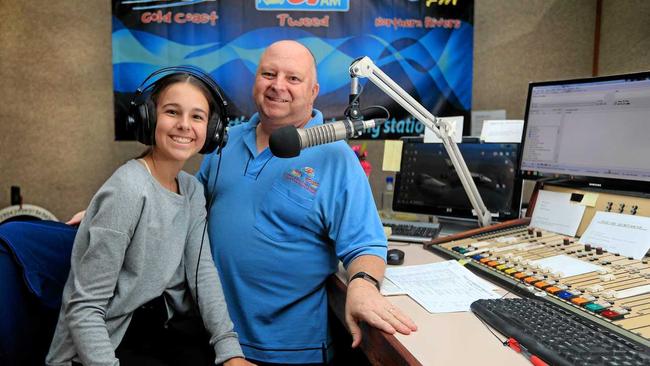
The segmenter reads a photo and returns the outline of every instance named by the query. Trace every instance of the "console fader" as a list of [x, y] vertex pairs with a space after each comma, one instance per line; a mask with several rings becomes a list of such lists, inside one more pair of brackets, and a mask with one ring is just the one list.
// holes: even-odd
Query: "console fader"
[[[624, 336], [650, 347], [650, 256], [639, 260], [613, 253], [596, 246], [580, 244], [578, 238], [566, 236], [528, 226], [531, 219], [525, 218], [434, 240], [424, 248], [455, 258], [468, 260], [468, 266], [501, 282], [506, 289], [515, 290], [520, 293], [532, 293], [603, 325]], [[638, 215], [648, 216], [650, 212], [650, 199], [646, 198], [606, 194], [600, 194], [594, 207], [587, 207], [577, 235], [583, 234], [596, 211], [614, 211], [621, 207], [629, 207]], [[568, 276], [560, 270], [554, 270], [538, 265], [535, 261], [561, 254], [596, 265], [598, 269], [584, 274]], [[546, 190], [584, 194], [588, 192], [563, 187], [545, 186]]]

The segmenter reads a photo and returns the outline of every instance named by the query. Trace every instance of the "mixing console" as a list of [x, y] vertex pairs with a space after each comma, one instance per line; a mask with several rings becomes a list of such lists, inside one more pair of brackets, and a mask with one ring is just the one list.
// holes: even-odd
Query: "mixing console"
[[[441, 237], [424, 247], [452, 258], [468, 260], [467, 266], [503, 284], [506, 289], [522, 294], [533, 294], [540, 298], [558, 305], [574, 313], [578, 314], [646, 347], [650, 347], [650, 257], [639, 260], [617, 254], [596, 246], [580, 244], [578, 239], [535, 228], [529, 227], [530, 219], [526, 218], [454, 235], [447, 239]], [[575, 271], [573, 267], [546, 266], [538, 262], [561, 258], [580, 267], [583, 271]], [[589, 220], [597, 208], [590, 207]], [[605, 201], [602, 211], [608, 206]]]

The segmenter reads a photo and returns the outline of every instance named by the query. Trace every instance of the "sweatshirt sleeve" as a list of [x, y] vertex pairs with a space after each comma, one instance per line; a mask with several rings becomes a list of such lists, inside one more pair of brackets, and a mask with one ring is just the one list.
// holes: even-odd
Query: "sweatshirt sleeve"
[[108, 301], [113, 297], [118, 277], [131, 236], [141, 208], [141, 201], [125, 187], [115, 184], [109, 180], [94, 197], [89, 210], [90, 215], [85, 218], [75, 243], [71, 260], [71, 284], [69, 297], [64, 314], [64, 318], [79, 356], [83, 364], [92, 365], [119, 365], [107, 329], [105, 319]]
[[[185, 267], [187, 281], [193, 298], [198, 298], [199, 309], [205, 327], [210, 333], [210, 343], [214, 348], [216, 356], [215, 363], [219, 364], [233, 357], [244, 357], [239, 343], [237, 334], [233, 328], [233, 324], [229, 315], [220, 280], [212, 258], [207, 230], [204, 236], [205, 219], [206, 221], [205, 201], [202, 194], [194, 194], [192, 207], [193, 213], [193, 220], [185, 251]], [[197, 263], [199, 259], [199, 251], [201, 251], [198, 275], [198, 291], [196, 285]], [[199, 187], [198, 191], [202, 192], [202, 187]]]

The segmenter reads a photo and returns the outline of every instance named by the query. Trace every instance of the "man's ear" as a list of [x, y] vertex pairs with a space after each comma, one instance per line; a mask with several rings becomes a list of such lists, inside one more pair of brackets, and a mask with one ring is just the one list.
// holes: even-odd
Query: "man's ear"
[[320, 88], [319, 84], [317, 83], [316, 82], [312, 88], [312, 101], [314, 101], [318, 95]]

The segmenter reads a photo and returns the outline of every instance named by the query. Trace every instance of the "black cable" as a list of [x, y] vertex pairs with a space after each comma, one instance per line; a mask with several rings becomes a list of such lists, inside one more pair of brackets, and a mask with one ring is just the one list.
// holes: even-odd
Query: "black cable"
[[387, 108], [384, 107], [380, 105], [374, 105], [361, 109], [361, 113], [362, 112], [373, 109], [379, 109], [383, 110], [386, 114], [386, 120], [390, 119], [390, 113]]
[[359, 85], [359, 92], [357, 93], [352, 101], [350, 101], [348, 105], [344, 111], [344, 116], [347, 116], [345, 117], [350, 118], [350, 112], [353, 106], [355, 106], [358, 102], [358, 100], [360, 96], [363, 91], [363, 87], [360, 83]]
[[[206, 232], [207, 232], [208, 218], [214, 199], [217, 181], [218, 179], [222, 157], [222, 153], [223, 147], [219, 147], [217, 153], [219, 156], [215, 177], [211, 193], [209, 192], [208, 196], [208, 200], [206, 208], [206, 214], [204, 227], [199, 252], [195, 274], [195, 293], [196, 291], [195, 300], [197, 308], [200, 314], [199, 295], [198, 278], [198, 274], [204, 241]], [[209, 176], [207, 178], [209, 181]]]
[[508, 340], [501, 340], [486, 322], [479, 316], [475, 313], [472, 313], [477, 317], [475, 318], [479, 319], [488, 330], [502, 345], [507, 346], [508, 344]]

